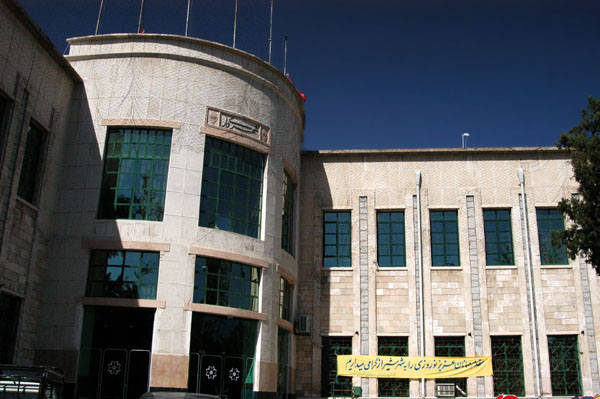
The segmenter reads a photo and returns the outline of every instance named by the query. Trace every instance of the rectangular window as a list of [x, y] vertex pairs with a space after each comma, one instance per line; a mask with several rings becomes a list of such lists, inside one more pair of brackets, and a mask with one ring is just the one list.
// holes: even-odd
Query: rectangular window
[[264, 155], [241, 146], [206, 136], [201, 194], [199, 225], [233, 232], [256, 238], [260, 237], [260, 224], [262, 200], [262, 189], [265, 159]]
[[[378, 378], [378, 389], [380, 397], [409, 397], [409, 379], [385, 378]], [[378, 337], [378, 354], [382, 356], [408, 356], [408, 337]]]
[[113, 127], [108, 128], [104, 156], [104, 169], [98, 218], [103, 219], [135, 219], [155, 221], [163, 221], [166, 186], [169, 165], [172, 131], [166, 130], [135, 128], [118, 128]]
[[581, 383], [581, 374], [579, 362], [578, 335], [557, 335], [555, 336], [548, 336], [548, 345], [550, 365], [552, 393], [553, 396], [578, 396], [582, 394]]
[[494, 394], [499, 395], [505, 393], [521, 396], [525, 394], [524, 385], [521, 336], [491, 336], [492, 356], [492, 364], [494, 373], [493, 377], [494, 387]]
[[323, 218], [324, 222], [324, 230], [323, 235], [324, 239], [323, 246], [323, 266], [327, 268], [332, 267], [351, 267], [351, 214], [348, 210], [341, 212], [324, 212]]
[[337, 355], [352, 355], [352, 337], [322, 337], [322, 357], [321, 380], [321, 397], [352, 397], [352, 377], [337, 376]]
[[514, 265], [514, 261], [510, 210], [483, 210], [485, 238], [486, 260], [486, 265]]
[[448, 211], [430, 211], [432, 258], [432, 266], [460, 266], [457, 210], [450, 210]]
[[293, 288], [291, 284], [286, 280], [284, 278], [280, 278], [280, 304], [279, 317], [284, 320], [291, 321], [292, 319], [292, 296]]
[[13, 357], [16, 343], [18, 327], [20, 316], [21, 299], [12, 295], [1, 293], [0, 296], [0, 344], [0, 364], [9, 364], [13, 362]]
[[536, 211], [538, 230], [538, 236], [540, 249], [541, 265], [564, 265], [568, 264], [566, 249], [564, 245], [554, 245], [552, 241], [552, 232], [559, 232], [564, 230], [564, 220], [561, 211], [557, 209], [537, 209]]
[[404, 211], [395, 211], [391, 212], [377, 212], [377, 248], [378, 264], [380, 267], [395, 266], [406, 266], [405, 253], [405, 236]]
[[[435, 337], [435, 356], [454, 357], [465, 357], [465, 346], [464, 337]], [[455, 393], [457, 397], [466, 396], [467, 388], [467, 378], [447, 378], [445, 379], [436, 379], [436, 383], [451, 383], [455, 384], [456, 389]]]
[[260, 268], [235, 262], [214, 258], [201, 257], [197, 256], [195, 266], [194, 296], [193, 301], [197, 303], [230, 307], [254, 311], [258, 312], [260, 273]]
[[282, 225], [282, 248], [292, 255], [294, 255], [294, 241], [295, 221], [294, 217], [295, 209], [294, 204], [296, 187], [288, 173], [284, 170], [283, 191]]
[[156, 299], [159, 262], [159, 252], [108, 250], [92, 250], [86, 295], [90, 297], [100, 297], [146, 299]]
[[291, 358], [290, 353], [290, 332], [289, 332], [278, 327], [278, 354], [277, 361], [278, 365], [277, 384], [277, 399], [288, 399], [290, 396], [290, 379], [291, 371], [290, 362]]
[[23, 159], [18, 189], [18, 193], [19, 197], [32, 204], [38, 201], [37, 197], [40, 185], [40, 180], [43, 163], [43, 156], [48, 134], [36, 125], [32, 123], [29, 127]]

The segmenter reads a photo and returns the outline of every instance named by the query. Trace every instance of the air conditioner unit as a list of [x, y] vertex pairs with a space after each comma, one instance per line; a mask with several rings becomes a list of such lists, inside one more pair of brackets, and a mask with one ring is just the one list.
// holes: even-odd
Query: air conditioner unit
[[297, 335], [310, 335], [311, 333], [312, 328], [311, 321], [311, 316], [309, 315], [299, 315], [296, 320], [295, 327], [295, 331]]

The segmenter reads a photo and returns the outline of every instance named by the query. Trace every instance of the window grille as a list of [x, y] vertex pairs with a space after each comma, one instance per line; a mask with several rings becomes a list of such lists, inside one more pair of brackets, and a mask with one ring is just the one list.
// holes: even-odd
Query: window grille
[[322, 360], [321, 397], [352, 397], [352, 377], [337, 376], [337, 355], [348, 355], [352, 354], [352, 337], [323, 337]]
[[581, 383], [581, 374], [579, 360], [578, 339], [577, 335], [558, 335], [554, 336], [548, 336], [548, 345], [550, 365], [552, 396], [578, 396], [582, 394]]
[[492, 363], [494, 374], [493, 378], [495, 395], [506, 394], [511, 394], [520, 396], [525, 394], [524, 385], [523, 366], [521, 340], [521, 336], [491, 336], [492, 352]]
[[[409, 379], [389, 378], [378, 378], [378, 389], [380, 397], [409, 397]], [[384, 356], [408, 356], [408, 337], [378, 337], [378, 354]]]
[[[435, 337], [435, 356], [454, 357], [465, 357], [465, 348], [464, 337]], [[451, 383], [455, 384], [457, 388], [456, 391], [457, 396], [466, 396], [463, 392], [467, 392], [467, 378], [459, 378], [443, 379], [439, 379], [436, 379], [436, 383]]]

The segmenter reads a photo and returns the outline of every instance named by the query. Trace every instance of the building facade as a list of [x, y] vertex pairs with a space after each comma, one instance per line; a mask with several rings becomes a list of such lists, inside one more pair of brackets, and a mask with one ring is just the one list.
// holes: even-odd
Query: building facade
[[69, 53], [63, 58], [15, 0], [1, 0], [0, 5], [0, 54], [3, 70], [0, 91], [1, 172], [0, 247], [0, 363], [45, 364], [64, 369], [69, 396], [84, 398], [135, 398], [147, 390], [177, 390], [225, 395], [230, 398], [351, 396], [352, 387], [361, 387], [363, 397], [435, 397], [437, 381], [384, 380], [336, 377], [336, 354], [455, 356], [492, 355], [495, 376], [455, 381], [458, 395], [485, 398], [501, 393], [532, 397], [600, 394], [596, 336], [599, 314], [598, 279], [590, 265], [568, 260], [563, 247], [551, 245], [551, 232], [565, 227], [556, 203], [577, 191], [567, 154], [551, 148], [301, 152], [304, 123], [303, 100], [285, 75], [255, 56], [227, 46], [194, 38], [155, 34], [113, 34], [69, 39]]

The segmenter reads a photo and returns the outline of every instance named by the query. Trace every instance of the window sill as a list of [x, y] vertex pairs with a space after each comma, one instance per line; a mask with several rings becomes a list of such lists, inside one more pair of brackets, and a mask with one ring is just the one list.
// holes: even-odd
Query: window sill
[[433, 271], [437, 270], [444, 271], [462, 271], [464, 267], [460, 266], [430, 266], [429, 269]]
[[572, 265], [568, 264], [566, 265], [540, 265], [540, 268], [543, 269], [571, 269], [573, 268]]
[[488, 270], [501, 270], [514, 269], [518, 269], [518, 266], [514, 265], [493, 265], [487, 266], [486, 264], [485, 269]]
[[186, 310], [201, 313], [205, 313], [226, 316], [236, 317], [248, 319], [259, 320], [267, 320], [268, 318], [267, 314], [241, 309], [227, 307], [223, 306], [194, 303], [189, 302], [184, 304], [184, 310]]
[[16, 200], [29, 208], [39, 213], [39, 211], [40, 211], [38, 207], [24, 199], [17, 195], [16, 198]]
[[377, 265], [377, 270], [380, 271], [406, 271], [409, 269], [405, 266], [381, 266]]
[[289, 321], [278, 317], [277, 320], [277, 326], [289, 332], [293, 332], [293, 324]]
[[325, 268], [327, 267], [322, 267], [322, 271], [325, 272], [339, 271], [342, 272], [349, 272], [353, 271], [353, 268], [351, 267], [333, 267]]
[[82, 297], [81, 301], [83, 305], [96, 306], [108, 306], [121, 307], [144, 308], [159, 308], [164, 309], [166, 306], [166, 301], [162, 300], [142, 299], [120, 298], [94, 297]]

